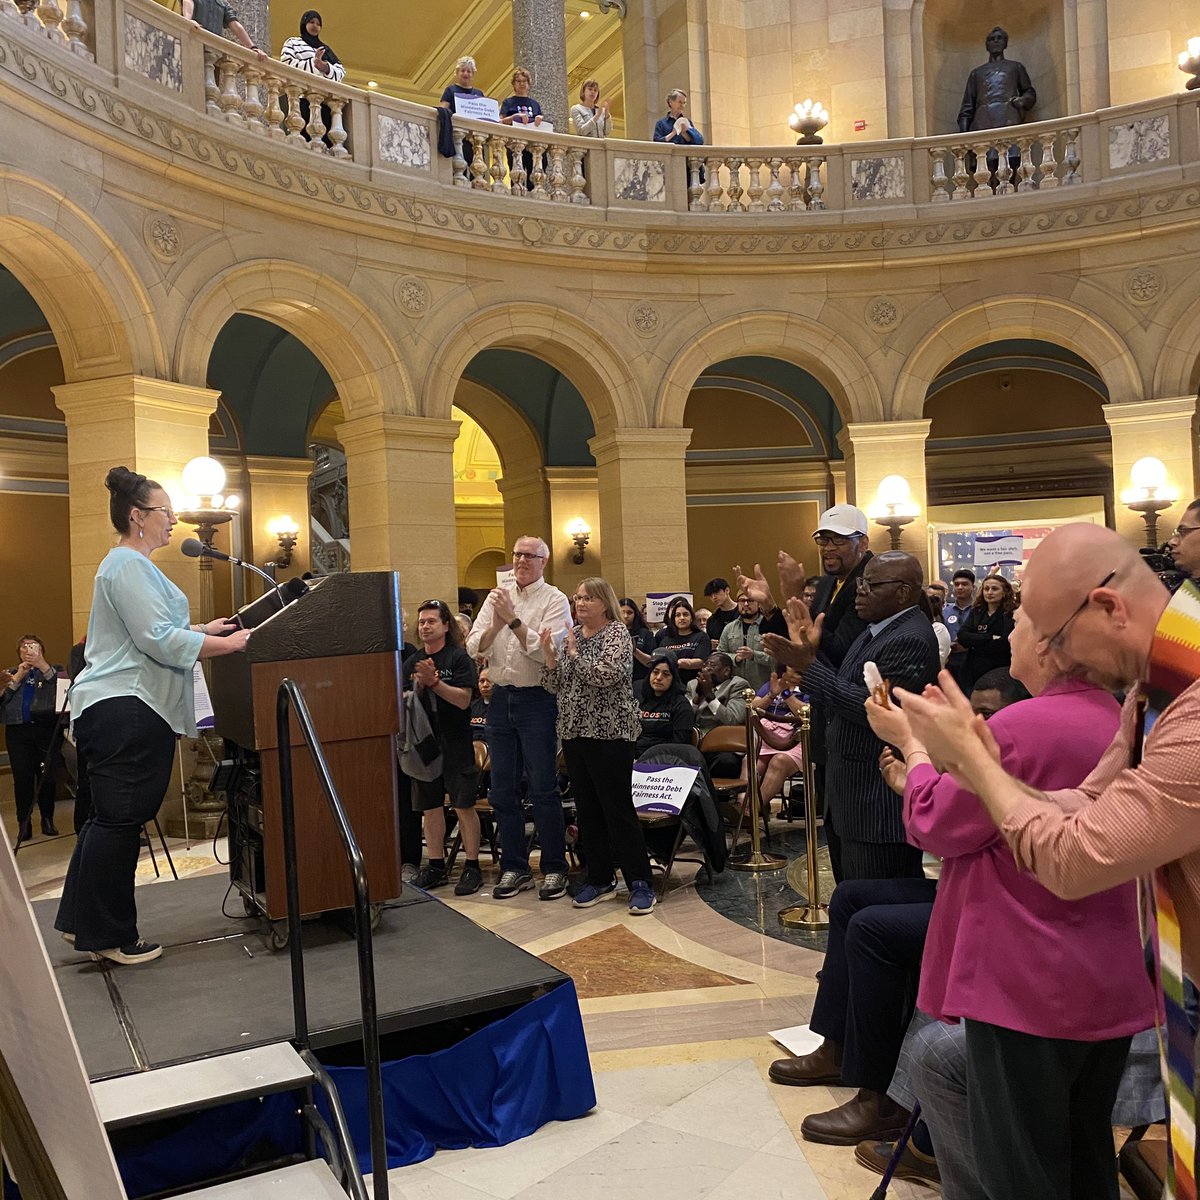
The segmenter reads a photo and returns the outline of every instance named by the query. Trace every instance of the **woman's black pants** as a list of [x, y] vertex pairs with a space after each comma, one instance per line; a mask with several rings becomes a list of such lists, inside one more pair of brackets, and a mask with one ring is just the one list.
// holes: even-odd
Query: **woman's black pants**
[[93, 703], [75, 721], [75, 735], [81, 755], [86, 759], [91, 784], [92, 813], [78, 835], [54, 927], [76, 935], [75, 949], [87, 951], [127, 946], [138, 941], [134, 882], [143, 826], [157, 815], [170, 781], [177, 739], [169, 725], [145, 703], [134, 697], [118, 697]]
[[562, 749], [573, 792], [582, 842], [586, 848], [588, 882], [603, 887], [611, 881], [615, 868], [620, 868], [628, 885], [637, 880], [651, 881], [651, 868], [643, 834], [632, 800], [632, 769], [635, 758], [635, 744], [630, 741], [585, 738], [563, 739]]
[[55, 729], [54, 721], [34, 722], [5, 726], [5, 732], [12, 773], [18, 823], [23, 824], [31, 818], [38, 773], [42, 772], [41, 786], [37, 794], [37, 804], [43, 819], [52, 819], [54, 814], [55, 781], [46, 761]]

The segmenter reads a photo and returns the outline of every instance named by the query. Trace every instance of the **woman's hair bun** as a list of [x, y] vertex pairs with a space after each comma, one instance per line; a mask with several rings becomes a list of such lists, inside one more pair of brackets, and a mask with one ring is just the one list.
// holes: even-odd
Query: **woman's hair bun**
[[147, 481], [147, 477], [131, 470], [124, 466], [117, 466], [110, 469], [105, 480], [105, 486], [113, 495], [122, 496], [133, 496]]

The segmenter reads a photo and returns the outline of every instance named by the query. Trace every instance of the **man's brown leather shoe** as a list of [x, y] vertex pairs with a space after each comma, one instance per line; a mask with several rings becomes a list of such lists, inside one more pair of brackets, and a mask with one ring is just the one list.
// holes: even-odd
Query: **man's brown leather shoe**
[[[892, 1178], [903, 1180], [909, 1180], [940, 1186], [940, 1172], [935, 1158], [924, 1154], [910, 1144], [905, 1146]], [[863, 1141], [856, 1147], [855, 1156], [857, 1162], [880, 1175], [885, 1174], [895, 1148], [895, 1142], [883, 1141]]]
[[774, 1060], [769, 1069], [769, 1078], [774, 1082], [796, 1086], [807, 1086], [839, 1083], [841, 1079], [841, 1047], [827, 1038], [818, 1049], [805, 1056]]
[[807, 1140], [823, 1144], [853, 1146], [865, 1140], [894, 1140], [902, 1134], [910, 1113], [886, 1097], [867, 1089], [861, 1089], [853, 1099], [835, 1109], [806, 1117], [801, 1125], [801, 1134]]

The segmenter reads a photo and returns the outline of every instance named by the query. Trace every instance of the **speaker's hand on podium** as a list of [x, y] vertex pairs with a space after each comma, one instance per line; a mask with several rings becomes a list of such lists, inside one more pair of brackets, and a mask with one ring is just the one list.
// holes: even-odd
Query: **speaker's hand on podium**
[[225, 636], [234, 632], [239, 628], [238, 623], [231, 618], [218, 618], [211, 621], [195, 626], [198, 631], [210, 636]]

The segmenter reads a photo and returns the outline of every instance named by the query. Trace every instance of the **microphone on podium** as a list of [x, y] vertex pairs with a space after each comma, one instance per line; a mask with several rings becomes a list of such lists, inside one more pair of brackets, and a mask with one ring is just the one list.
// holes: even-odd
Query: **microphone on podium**
[[220, 551], [196, 538], [188, 537], [182, 542], [180, 548], [183, 555], [194, 558], [205, 557], [228, 562], [234, 565], [250, 570], [263, 578], [273, 587], [279, 598], [282, 607], [288, 602], [278, 583], [271, 575], [254, 564]]

